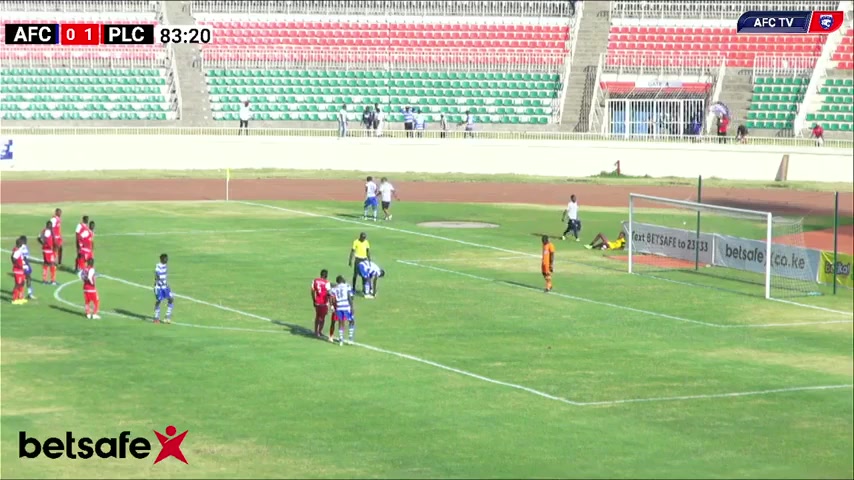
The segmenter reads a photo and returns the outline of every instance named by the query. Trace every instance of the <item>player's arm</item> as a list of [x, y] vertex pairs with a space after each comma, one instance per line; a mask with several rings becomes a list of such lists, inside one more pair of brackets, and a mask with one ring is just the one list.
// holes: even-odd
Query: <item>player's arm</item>
[[397, 194], [396, 191], [393, 187], [391, 192], [393, 197], [396, 201], [400, 201], [400, 199]]
[[550, 255], [549, 269], [551, 273], [555, 272], [554, 271], [555, 252], [553, 248]]
[[37, 242], [38, 241], [40, 245], [44, 246], [45, 242], [44, 241], [44, 235], [42, 231], [37, 238]]
[[370, 248], [368, 248], [366, 249], [367, 259], [368, 261], [372, 261], [371, 257]]
[[312, 302], [313, 305], [315, 301], [315, 290], [313, 282], [312, 285], [310, 289], [310, 295]]
[[348, 260], [348, 266], [352, 266], [355, 254], [355, 247], [353, 247], [350, 252]]
[[561, 221], [564, 222], [567, 220], [568, 216], [568, 210], [566, 209], [565, 208], [562, 212], [562, 214]]

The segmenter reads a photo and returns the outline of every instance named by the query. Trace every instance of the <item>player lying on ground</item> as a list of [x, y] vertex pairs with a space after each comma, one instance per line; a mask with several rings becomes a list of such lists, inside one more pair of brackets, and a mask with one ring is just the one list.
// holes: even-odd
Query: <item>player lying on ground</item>
[[174, 298], [168, 283], [168, 255], [164, 253], [160, 255], [160, 262], [155, 266], [154, 287], [155, 302], [154, 311], [154, 323], [160, 323], [160, 305], [163, 300], [167, 300], [168, 303], [166, 317], [164, 323], [170, 324], [173, 310], [173, 306]]
[[385, 276], [386, 272], [371, 260], [366, 260], [358, 264], [358, 268], [363, 284], [365, 298], [373, 299], [376, 295], [378, 279]]
[[51, 279], [50, 283], [57, 286], [56, 277], [56, 270], [57, 272], [55, 246], [52, 223], [49, 219], [46, 223], [45, 228], [39, 235], [38, 240], [42, 247], [43, 255], [43, 283], [48, 285], [48, 272], [50, 272]]
[[[347, 284], [343, 276], [339, 275], [336, 279], [337, 284], [331, 290], [332, 303], [334, 308], [335, 314], [334, 318], [338, 321], [339, 345], [344, 346], [344, 325], [346, 321], [349, 326], [349, 343], [354, 343], [355, 324], [355, 320], [353, 288]], [[334, 338], [330, 334], [329, 340], [334, 343]]]
[[625, 248], [626, 240], [625, 232], [620, 232], [616, 240], [614, 241], [609, 241], [602, 233], [598, 233], [597, 235], [591, 243], [584, 247], [588, 249], [619, 250]]

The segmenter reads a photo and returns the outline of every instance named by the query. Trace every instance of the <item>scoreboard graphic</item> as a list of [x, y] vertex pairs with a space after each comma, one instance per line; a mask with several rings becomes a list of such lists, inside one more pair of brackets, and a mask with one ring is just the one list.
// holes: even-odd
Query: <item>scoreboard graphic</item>
[[5, 27], [5, 45], [51, 45], [74, 46], [119, 45], [151, 45], [159, 43], [209, 44], [213, 39], [213, 33], [210, 26], [187, 25], [121, 24], [23, 24], [7, 23]]
[[737, 23], [737, 33], [742, 34], [829, 34], [840, 29], [842, 25], [844, 16], [843, 11], [750, 11], [742, 14]]

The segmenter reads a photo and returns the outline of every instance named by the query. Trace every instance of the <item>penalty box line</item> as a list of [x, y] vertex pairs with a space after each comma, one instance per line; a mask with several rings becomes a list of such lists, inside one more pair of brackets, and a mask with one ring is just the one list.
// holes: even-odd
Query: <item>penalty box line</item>
[[[805, 391], [816, 391], [852, 388], [853, 384], [837, 385], [809, 386], [783, 388], [779, 389], [684, 396], [639, 398], [592, 402], [584, 402], [576, 401], [550, 394], [528, 387], [494, 379], [431, 361], [423, 358], [362, 343], [353, 343], [358, 347], [427, 365], [436, 368], [496, 385], [514, 389], [544, 398], [573, 406], [583, 407], [588, 406], [608, 406], [632, 403], [642, 403], [697, 400], [764, 395], [779, 393], [789, 393]], [[209, 307], [274, 324], [292, 325], [276, 321], [270, 318], [226, 306], [213, 303], [176, 293], [175, 297]], [[152, 287], [109, 275], [99, 274], [104, 278], [138, 288], [148, 290]], [[63, 286], [59, 286], [54, 296], [57, 300], [67, 305], [74, 305], [58, 296]], [[220, 330], [238, 330], [235, 328], [211, 326], [205, 328]], [[191, 324], [184, 324], [181, 326], [191, 326]], [[251, 331], [248, 329], [240, 331]], [[251, 330], [256, 332], [260, 330]]]
[[[428, 233], [402, 229], [338, 217], [254, 202], [244, 201], [233, 201], [236, 203], [264, 208], [311, 217], [327, 219], [349, 224], [353, 224], [368, 227], [443, 241], [484, 249], [502, 252], [523, 258], [538, 258], [538, 255], [509, 249], [451, 238]], [[607, 307], [635, 312], [683, 322], [718, 328], [756, 328], [752, 325], [725, 325], [699, 321], [651, 311], [637, 309], [607, 302], [602, 302], [581, 297], [571, 296], [573, 300], [597, 304]], [[854, 320], [843, 320], [839, 321], [805, 322], [796, 324], [764, 325], [765, 329], [780, 326], [802, 326], [816, 324], [854, 323]], [[811, 306], [793, 303], [793, 305], [810, 308]], [[837, 313], [850, 315], [840, 311], [830, 311], [830, 313]], [[417, 266], [425, 268], [429, 267], [412, 262]], [[453, 271], [449, 271], [446, 273], [459, 273]]]

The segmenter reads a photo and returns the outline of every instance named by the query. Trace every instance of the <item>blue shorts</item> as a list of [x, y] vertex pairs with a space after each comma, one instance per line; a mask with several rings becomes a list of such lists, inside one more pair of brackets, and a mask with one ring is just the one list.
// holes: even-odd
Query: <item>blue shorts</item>
[[351, 311], [336, 311], [335, 313], [338, 321], [351, 321], [353, 320], [353, 316]]
[[27, 263], [28, 264], [24, 264], [23, 270], [24, 272], [27, 276], [31, 275], [32, 271], [32, 267]]
[[364, 203], [365, 208], [371, 207], [375, 208], [378, 206], [378, 202], [377, 197], [371, 197], [366, 199]]
[[173, 299], [173, 295], [169, 286], [164, 288], [155, 288], [154, 292], [155, 296], [157, 302], [160, 302], [164, 300], [169, 300]]

